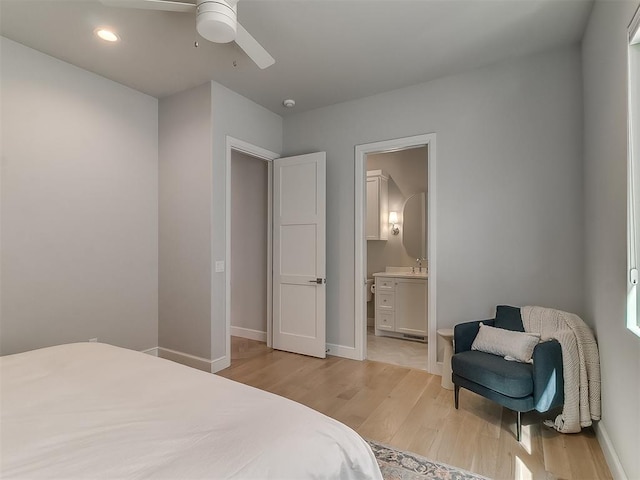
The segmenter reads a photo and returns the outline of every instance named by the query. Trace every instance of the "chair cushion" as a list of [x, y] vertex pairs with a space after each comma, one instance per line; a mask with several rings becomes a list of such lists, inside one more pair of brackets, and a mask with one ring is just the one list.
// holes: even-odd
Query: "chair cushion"
[[509, 397], [518, 398], [525, 397], [533, 394], [533, 368], [532, 364], [508, 361], [501, 357], [487, 353], [473, 350], [455, 354], [452, 358], [452, 367], [453, 373], [470, 381]]
[[521, 315], [521, 311], [519, 307], [504, 305], [498, 305], [496, 308], [495, 327], [514, 331], [525, 332]]
[[505, 329], [487, 326], [480, 322], [479, 331], [471, 346], [471, 350], [476, 350], [501, 356], [508, 360], [512, 360], [532, 363], [532, 356], [535, 346], [540, 342], [540, 335], [526, 332], [518, 332]]

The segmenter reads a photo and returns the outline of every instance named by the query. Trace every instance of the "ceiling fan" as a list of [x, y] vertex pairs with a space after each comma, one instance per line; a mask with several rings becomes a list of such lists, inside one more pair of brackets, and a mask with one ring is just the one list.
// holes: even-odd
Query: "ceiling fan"
[[100, 0], [102, 4], [107, 6], [191, 13], [196, 13], [196, 30], [204, 39], [217, 43], [226, 43], [235, 41], [238, 45], [262, 70], [276, 63], [273, 58], [237, 21], [237, 0], [196, 0], [196, 4], [170, 0]]

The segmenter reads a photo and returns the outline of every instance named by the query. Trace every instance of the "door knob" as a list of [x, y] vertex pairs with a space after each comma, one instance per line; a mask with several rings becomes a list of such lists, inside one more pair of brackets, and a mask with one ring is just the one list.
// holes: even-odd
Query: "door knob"
[[317, 278], [314, 280], [310, 280], [307, 282], [312, 283], [321, 284], [326, 283], [326, 280], [322, 278]]

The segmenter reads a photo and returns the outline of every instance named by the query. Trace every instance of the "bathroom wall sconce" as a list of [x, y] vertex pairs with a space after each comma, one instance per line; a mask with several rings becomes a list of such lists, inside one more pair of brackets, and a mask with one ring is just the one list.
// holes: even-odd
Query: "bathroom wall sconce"
[[398, 225], [397, 227], [398, 220], [398, 216], [397, 212], [393, 211], [392, 210], [389, 214], [389, 223], [392, 225], [391, 232], [394, 235], [398, 235], [400, 231]]

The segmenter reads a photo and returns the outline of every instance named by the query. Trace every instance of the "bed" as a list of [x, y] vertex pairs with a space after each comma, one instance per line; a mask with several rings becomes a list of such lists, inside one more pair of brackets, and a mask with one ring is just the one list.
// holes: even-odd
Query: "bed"
[[343, 424], [288, 399], [150, 355], [100, 343], [77, 343], [46, 348], [0, 358], [1, 415], [0, 438], [0, 477], [4, 479], [29, 479], [46, 478], [65, 479], [94, 478], [114, 479], [289, 478], [382, 479], [373, 452], [361, 437]]

